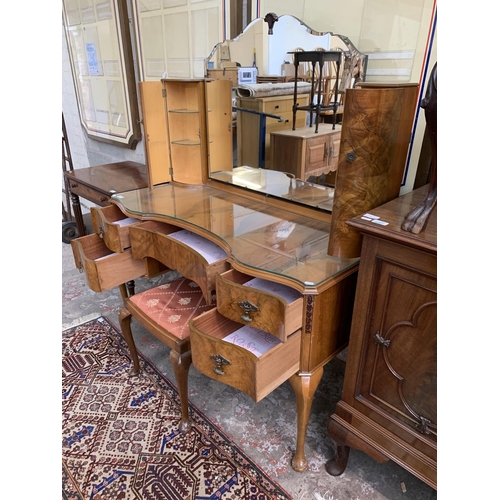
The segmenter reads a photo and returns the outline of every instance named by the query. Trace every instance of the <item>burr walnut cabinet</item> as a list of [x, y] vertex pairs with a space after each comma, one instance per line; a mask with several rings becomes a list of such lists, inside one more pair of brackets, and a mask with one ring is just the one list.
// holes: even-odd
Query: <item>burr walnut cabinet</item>
[[425, 197], [427, 185], [371, 211], [367, 217], [359, 216], [347, 222], [362, 234], [362, 249], [357, 287], [342, 396], [328, 422], [328, 432], [336, 444], [336, 456], [326, 466], [328, 473], [335, 475], [342, 474], [347, 464], [350, 447], [362, 450], [381, 463], [391, 459], [431, 486], [437, 489], [437, 277], [436, 270], [437, 248], [435, 209], [424, 231], [417, 235], [402, 230], [401, 225], [405, 215]]

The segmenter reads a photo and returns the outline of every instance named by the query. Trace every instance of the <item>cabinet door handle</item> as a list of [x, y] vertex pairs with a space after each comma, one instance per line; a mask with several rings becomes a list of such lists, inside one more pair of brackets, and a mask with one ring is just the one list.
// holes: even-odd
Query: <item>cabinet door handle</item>
[[222, 365], [230, 365], [231, 363], [230, 361], [220, 354], [214, 354], [216, 355], [211, 355], [210, 357], [216, 364], [216, 365], [213, 369], [214, 372], [219, 375], [225, 375], [225, 373], [223, 369], [222, 370]]
[[248, 322], [252, 322], [252, 318], [249, 315], [250, 312], [254, 312], [259, 311], [259, 307], [247, 300], [240, 302], [238, 302], [239, 307], [244, 310], [244, 314], [240, 316], [243, 321]]

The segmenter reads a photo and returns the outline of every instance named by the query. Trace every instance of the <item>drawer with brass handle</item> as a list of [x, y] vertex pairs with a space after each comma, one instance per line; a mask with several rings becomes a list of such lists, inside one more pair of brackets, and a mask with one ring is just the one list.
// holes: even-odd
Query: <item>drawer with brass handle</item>
[[190, 321], [190, 332], [192, 361], [197, 370], [209, 377], [241, 390], [258, 402], [298, 371], [300, 352], [300, 330], [288, 337], [287, 342], [282, 342], [274, 336], [260, 330], [241, 325], [223, 316], [214, 308]]
[[232, 269], [224, 273], [216, 275], [217, 310], [224, 316], [238, 323], [247, 325], [260, 329], [277, 337], [283, 342], [287, 341], [287, 338], [302, 326], [303, 308], [303, 297], [301, 293], [289, 287], [266, 280], [252, 277]]
[[128, 217], [115, 205], [111, 205], [104, 207], [91, 207], [91, 215], [94, 232], [102, 238], [109, 249], [115, 252], [122, 252], [131, 246], [130, 242], [129, 229], [130, 225], [140, 223], [140, 220]]

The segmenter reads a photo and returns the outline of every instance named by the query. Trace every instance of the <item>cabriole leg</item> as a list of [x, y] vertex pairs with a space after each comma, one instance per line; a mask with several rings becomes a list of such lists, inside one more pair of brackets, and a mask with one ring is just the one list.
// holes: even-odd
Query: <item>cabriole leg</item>
[[302, 472], [307, 468], [307, 461], [304, 450], [306, 433], [313, 399], [316, 390], [323, 374], [323, 367], [321, 367], [312, 374], [294, 374], [289, 380], [295, 393], [297, 408], [297, 439], [296, 450], [292, 462], [292, 466], [295, 471]]
[[119, 314], [119, 319], [120, 327], [129, 348], [133, 364], [129, 372], [129, 376], [136, 376], [139, 374], [140, 370], [139, 360], [134, 340], [132, 335], [131, 328], [131, 320], [132, 316], [128, 310], [122, 307]]
[[192, 362], [191, 351], [180, 354], [173, 349], [170, 352], [170, 360], [174, 371], [181, 402], [181, 420], [179, 428], [180, 428], [181, 432], [187, 432], [191, 427], [191, 421], [189, 416], [188, 397], [188, 373]]

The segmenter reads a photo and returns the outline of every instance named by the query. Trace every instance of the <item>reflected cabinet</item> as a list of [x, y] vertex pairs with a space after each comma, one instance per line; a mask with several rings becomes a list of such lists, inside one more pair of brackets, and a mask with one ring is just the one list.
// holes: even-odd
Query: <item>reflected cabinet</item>
[[203, 79], [165, 79], [155, 82], [141, 82], [141, 98], [143, 110], [143, 121], [146, 139], [146, 155], [148, 167], [150, 187], [167, 182], [173, 182], [185, 185], [199, 185], [207, 183], [209, 170], [222, 171], [232, 169], [232, 126], [231, 81]]

